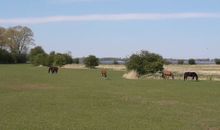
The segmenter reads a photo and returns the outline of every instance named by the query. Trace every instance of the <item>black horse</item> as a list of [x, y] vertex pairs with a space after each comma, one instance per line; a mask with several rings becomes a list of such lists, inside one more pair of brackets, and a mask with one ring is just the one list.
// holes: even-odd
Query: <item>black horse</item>
[[198, 77], [197, 73], [193, 72], [185, 72], [184, 75], [184, 80], [187, 80], [188, 77], [192, 77], [192, 80], [196, 79], [198, 82]]
[[58, 73], [59, 68], [57, 67], [49, 67], [48, 72], [49, 73], [53, 73], [51, 74]]

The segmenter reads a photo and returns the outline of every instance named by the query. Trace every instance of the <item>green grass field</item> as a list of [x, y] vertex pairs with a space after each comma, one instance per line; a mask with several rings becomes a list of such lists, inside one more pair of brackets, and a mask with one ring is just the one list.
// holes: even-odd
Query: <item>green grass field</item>
[[47, 68], [39, 67], [33, 67], [30, 65], [0, 65], [0, 130], [220, 130], [220, 82], [204, 81], [197, 82], [191, 81], [186, 82], [179, 80], [174, 81], [170, 80], [128, 80], [122, 79], [123, 72], [111, 71], [109, 73], [110, 80], [101, 80], [99, 70], [84, 70], [62, 69], [58, 75], [51, 75], [47, 74]]

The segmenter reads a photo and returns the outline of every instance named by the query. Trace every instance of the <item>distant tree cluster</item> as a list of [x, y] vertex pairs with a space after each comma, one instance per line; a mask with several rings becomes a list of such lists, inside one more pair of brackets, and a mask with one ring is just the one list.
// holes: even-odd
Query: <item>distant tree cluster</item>
[[38, 46], [30, 50], [29, 58], [31, 63], [36, 66], [40, 65], [49, 66], [62, 66], [66, 64], [70, 64], [73, 63], [73, 60], [70, 54], [64, 53], [66, 54], [57, 53], [53, 51], [49, 54], [48, 54], [44, 51], [42, 47]]
[[84, 63], [87, 68], [94, 68], [99, 65], [99, 60], [96, 56], [92, 55], [90, 55], [84, 59]]
[[145, 74], [154, 73], [159, 72], [157, 71], [162, 71], [163, 69], [164, 61], [163, 57], [157, 54], [148, 52], [149, 51], [141, 51], [140, 53], [136, 54], [134, 54], [131, 56], [130, 57], [126, 64], [126, 66], [128, 70], [134, 70], [141, 75]]
[[220, 59], [215, 59], [215, 63], [218, 65], [220, 65]]
[[26, 63], [27, 61], [27, 56], [28, 48], [33, 45], [34, 45], [34, 41], [33, 37], [34, 35], [31, 29], [27, 27], [20, 26], [16, 26], [14, 27], [6, 28], [0, 27], [0, 63]]
[[178, 63], [179, 65], [183, 65], [184, 64], [184, 60], [178, 60]]
[[195, 59], [189, 59], [188, 62], [189, 65], [195, 65], [196, 63]]

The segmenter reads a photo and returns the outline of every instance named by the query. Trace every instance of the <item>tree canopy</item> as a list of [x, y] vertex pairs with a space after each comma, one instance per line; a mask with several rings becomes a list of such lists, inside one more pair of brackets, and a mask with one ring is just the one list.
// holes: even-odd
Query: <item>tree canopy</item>
[[162, 71], [163, 69], [164, 62], [163, 57], [159, 55], [154, 53], [150, 53], [149, 51], [142, 51], [139, 53], [131, 55], [129, 59], [126, 64], [127, 69], [129, 70], [133, 70], [137, 71], [140, 75], [151, 73], [155, 73], [159, 71]]

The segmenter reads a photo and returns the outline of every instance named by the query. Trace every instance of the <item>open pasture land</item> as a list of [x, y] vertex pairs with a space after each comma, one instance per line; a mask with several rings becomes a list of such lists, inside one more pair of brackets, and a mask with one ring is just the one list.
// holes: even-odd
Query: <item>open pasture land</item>
[[109, 71], [109, 80], [100, 79], [100, 70], [74, 69], [61, 69], [59, 74], [55, 75], [48, 75], [47, 68], [41, 67], [33, 67], [30, 65], [0, 65], [0, 130], [220, 130], [220, 82], [206, 81], [201, 81], [197, 82], [193, 81], [169, 80], [127, 80], [122, 78], [124, 71]]

